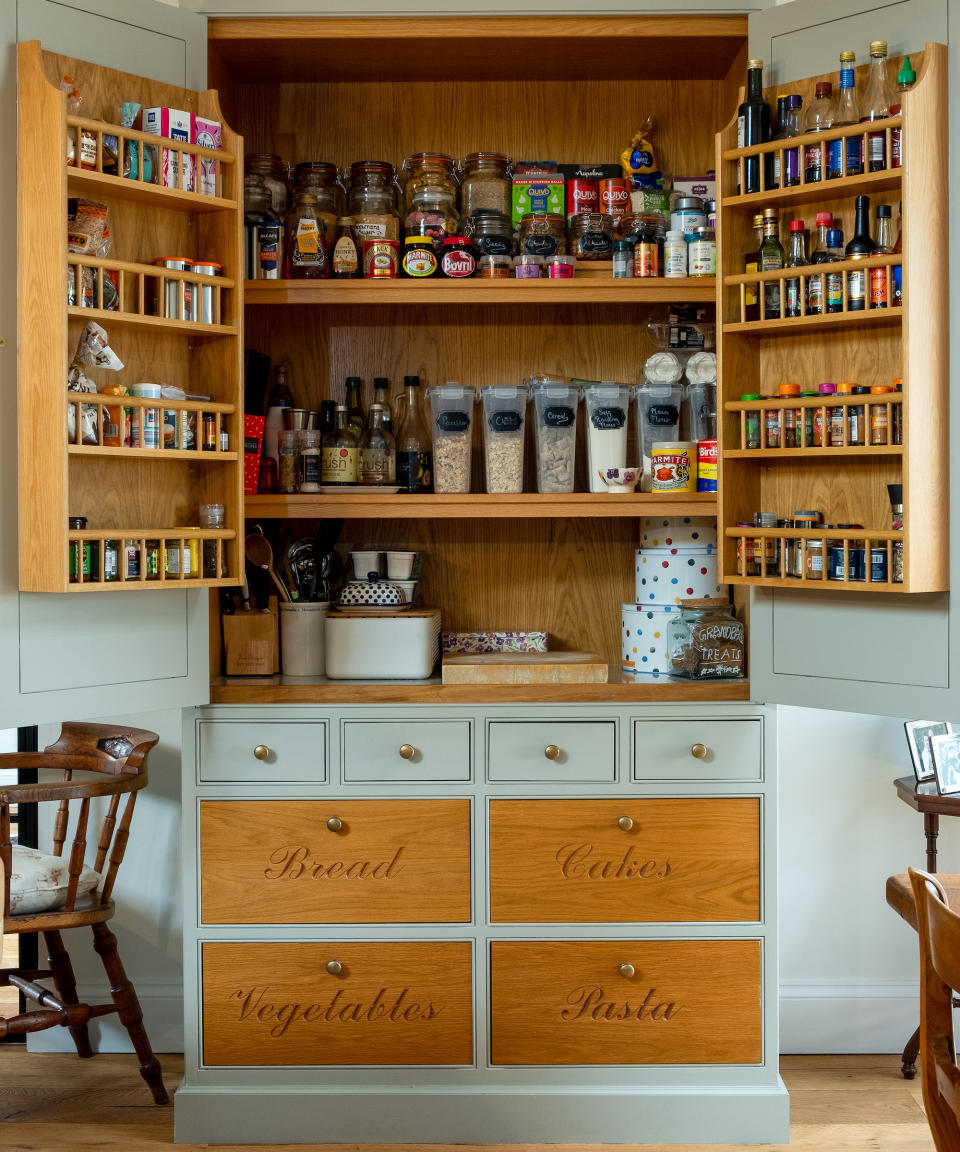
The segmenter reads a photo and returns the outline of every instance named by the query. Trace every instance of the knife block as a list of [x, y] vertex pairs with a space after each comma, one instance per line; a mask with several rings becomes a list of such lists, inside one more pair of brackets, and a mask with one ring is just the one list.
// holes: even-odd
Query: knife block
[[230, 676], [266, 676], [276, 674], [279, 668], [278, 619], [278, 603], [276, 597], [270, 597], [267, 610], [242, 611], [222, 617], [225, 675]]

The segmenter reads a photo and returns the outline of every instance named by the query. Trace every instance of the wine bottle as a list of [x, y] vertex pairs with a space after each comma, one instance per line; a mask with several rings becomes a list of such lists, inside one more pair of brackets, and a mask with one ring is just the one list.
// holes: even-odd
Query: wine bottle
[[[747, 99], [738, 107], [738, 147], [748, 147], [768, 142], [770, 138], [770, 109], [763, 97], [762, 90], [763, 61], [758, 59], [750, 59], [747, 65]], [[740, 191], [747, 194], [761, 191], [760, 168], [760, 157], [752, 156], [743, 159], [743, 172]]]

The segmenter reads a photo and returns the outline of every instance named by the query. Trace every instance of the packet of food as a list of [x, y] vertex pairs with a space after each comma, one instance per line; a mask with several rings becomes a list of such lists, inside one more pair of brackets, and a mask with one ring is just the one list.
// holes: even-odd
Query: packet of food
[[[104, 135], [104, 157], [103, 168], [104, 172], [113, 175], [120, 175], [119, 160], [122, 151], [123, 160], [122, 167], [122, 177], [129, 179], [139, 179], [140, 150], [138, 141], [118, 138], [114, 135]], [[140, 103], [128, 101], [119, 105], [116, 110], [114, 122], [125, 128], [133, 128], [141, 108]]]
[[[96, 170], [97, 147], [95, 134], [86, 129], [80, 129], [80, 149], [79, 166], [84, 169]], [[75, 79], [70, 74], [64, 74], [59, 88], [66, 95], [66, 110], [68, 116], [79, 116], [83, 99], [77, 87]], [[67, 128], [67, 164], [77, 166], [76, 149], [76, 131]]]
[[630, 146], [621, 153], [621, 166], [624, 176], [632, 181], [635, 188], [656, 188], [660, 186], [661, 173], [657, 170], [653, 146], [649, 138], [653, 133], [653, 117], [647, 117], [632, 138]]
[[[103, 425], [103, 445], [108, 446], [118, 447], [130, 444], [131, 416], [131, 410], [128, 406], [101, 406], [101, 418]], [[131, 394], [129, 388], [120, 384], [108, 384], [100, 388], [100, 395], [108, 395], [125, 396]]]
[[[99, 367], [116, 372], [125, 366], [109, 345], [107, 332], [99, 324], [91, 323], [83, 328], [67, 377], [67, 391], [97, 393], [97, 386], [84, 372], [85, 367]], [[98, 444], [98, 406], [83, 404], [81, 408], [81, 442], [85, 444]], [[76, 443], [76, 404], [68, 404], [67, 430], [69, 442]]]
[[[111, 252], [112, 238], [107, 220], [108, 210], [106, 205], [81, 198], [69, 198], [68, 203], [67, 230], [68, 252], [105, 258]], [[97, 307], [97, 269], [73, 265], [68, 271], [67, 303], [72, 306]], [[119, 304], [118, 288], [119, 282], [118, 272], [106, 268], [104, 275], [102, 308], [117, 311]]]

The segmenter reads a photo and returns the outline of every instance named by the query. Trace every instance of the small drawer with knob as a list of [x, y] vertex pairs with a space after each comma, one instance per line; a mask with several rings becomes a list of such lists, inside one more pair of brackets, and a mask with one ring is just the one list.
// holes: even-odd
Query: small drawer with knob
[[200, 800], [199, 811], [201, 896], [201, 924], [428, 923], [464, 923], [470, 920], [470, 802], [466, 799], [424, 800]]
[[207, 1066], [468, 1065], [474, 1061], [472, 995], [472, 945], [465, 941], [329, 942], [206, 942], [202, 944], [202, 986], [203, 1060]]
[[343, 778], [346, 783], [368, 783], [469, 782], [471, 778], [472, 723], [469, 719], [445, 720], [364, 720], [344, 720], [342, 727]]
[[761, 717], [751, 719], [725, 720], [636, 720], [633, 733], [633, 779], [646, 782], [665, 781], [673, 782], [732, 781], [757, 782], [763, 780], [763, 729]]
[[508, 721], [494, 720], [489, 722], [487, 733], [487, 778], [492, 782], [612, 783], [617, 779], [617, 725], [615, 720], [581, 721]]
[[492, 941], [490, 946], [491, 1058], [495, 1065], [647, 1064], [759, 1064], [762, 1060], [761, 942], [757, 939], [707, 940]]
[[327, 780], [327, 725], [325, 721], [272, 720], [260, 721], [204, 720], [199, 723], [197, 739], [198, 779], [199, 783], [240, 783], [266, 781], [273, 783], [319, 783]]
[[702, 798], [673, 797], [652, 799], [490, 800], [489, 813], [490, 920], [497, 923], [748, 922], [760, 919], [760, 801], [758, 797]]

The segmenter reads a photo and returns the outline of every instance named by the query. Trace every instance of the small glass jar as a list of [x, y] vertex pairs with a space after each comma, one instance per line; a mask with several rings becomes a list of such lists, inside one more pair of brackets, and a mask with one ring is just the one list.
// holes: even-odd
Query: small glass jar
[[680, 600], [680, 614], [671, 621], [668, 643], [672, 676], [693, 679], [741, 679], [745, 669], [744, 625], [737, 621], [727, 600], [718, 597], [697, 600]]
[[569, 223], [569, 248], [571, 254], [583, 261], [608, 260], [612, 257], [615, 234], [616, 218], [605, 213], [582, 213], [571, 216]]
[[[801, 447], [801, 438], [804, 412], [802, 408], [785, 407], [781, 414], [781, 427], [780, 446], [784, 448], [794, 448]], [[800, 397], [800, 386], [795, 383], [785, 383], [778, 386], [778, 396], [782, 400]]]
[[[880, 446], [888, 444], [890, 437], [890, 420], [889, 415], [890, 409], [886, 402], [870, 404], [870, 434], [869, 441], [871, 445]], [[893, 391], [892, 387], [883, 385], [876, 385], [869, 388], [872, 396], [885, 396]]]
[[510, 171], [513, 160], [502, 154], [491, 152], [477, 152], [467, 155], [464, 160], [461, 181], [461, 209], [464, 216], [474, 215], [478, 210], [490, 211], [509, 216], [511, 212], [512, 188]]
[[[218, 574], [217, 565], [217, 539], [203, 539], [202, 544], [202, 575], [206, 578], [215, 578], [219, 575], [226, 575], [226, 566], [225, 557], [221, 566], [223, 570]], [[221, 503], [208, 503], [199, 505], [199, 512], [201, 527], [209, 529], [223, 529], [225, 517], [225, 506]], [[279, 436], [283, 437], [298, 434], [280, 431]], [[294, 455], [294, 467], [297, 459]], [[226, 543], [220, 541], [221, 547]], [[296, 484], [292, 490], [296, 492]]]
[[343, 190], [338, 180], [338, 171], [333, 163], [312, 161], [296, 164], [294, 176], [294, 195], [298, 192], [307, 192], [313, 194], [317, 201], [317, 213], [323, 223], [328, 246], [332, 247], [337, 230], [337, 221], [343, 214]]
[[531, 212], [523, 215], [518, 228], [518, 244], [521, 254], [538, 255], [544, 257], [555, 255], [566, 255], [568, 250], [565, 219], [562, 215], [544, 212]]
[[478, 275], [482, 278], [513, 278], [513, 261], [509, 255], [480, 255], [477, 260]]
[[[748, 449], [759, 449], [761, 445], [760, 411], [751, 409], [744, 412], [743, 448]], [[741, 394], [740, 399], [741, 403], [751, 403], [760, 401], [759, 394]]]
[[378, 161], [355, 162], [350, 168], [350, 185], [348, 193], [348, 215], [353, 218], [353, 231], [359, 242], [369, 239], [400, 240], [400, 218], [397, 211], [394, 167], [390, 163]]
[[244, 174], [254, 174], [260, 177], [269, 192], [273, 212], [282, 219], [289, 207], [291, 190], [291, 182], [288, 164], [279, 156], [274, 154], [248, 154], [244, 160]]
[[544, 262], [547, 269], [548, 278], [572, 278], [575, 272], [576, 258], [572, 256], [559, 255], [547, 256]]
[[514, 230], [509, 212], [505, 213], [489, 209], [478, 209], [463, 219], [463, 235], [471, 240], [478, 255], [513, 255], [515, 250]]
[[532, 278], [541, 278], [544, 258], [538, 255], [526, 254], [521, 254], [514, 259], [514, 272], [517, 279]]
[[[299, 432], [295, 430], [281, 430], [277, 433], [278, 441], [278, 492], [288, 494], [298, 492], [299, 472], [298, 452], [299, 444]], [[201, 510], [209, 505], [201, 505]]]

